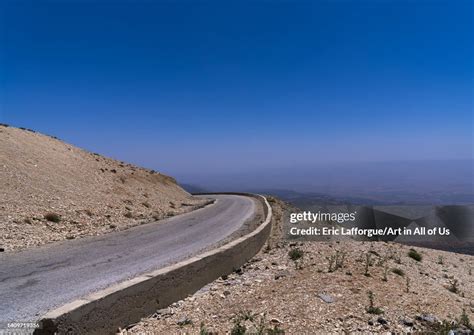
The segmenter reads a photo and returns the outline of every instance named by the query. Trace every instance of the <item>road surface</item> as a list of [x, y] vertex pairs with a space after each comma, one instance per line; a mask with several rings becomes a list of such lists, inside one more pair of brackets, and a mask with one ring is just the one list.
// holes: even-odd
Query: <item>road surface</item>
[[21, 321], [35, 321], [48, 311], [71, 301], [130, 278], [158, 269], [193, 256], [220, 241], [241, 227], [243, 223], [255, 215], [256, 208], [254, 200], [248, 197], [233, 195], [211, 195], [217, 200], [214, 204], [198, 210], [161, 221], [135, 227], [119, 232], [110, 233], [106, 235], [63, 242], [20, 252], [0, 253], [0, 329], [2, 322]]

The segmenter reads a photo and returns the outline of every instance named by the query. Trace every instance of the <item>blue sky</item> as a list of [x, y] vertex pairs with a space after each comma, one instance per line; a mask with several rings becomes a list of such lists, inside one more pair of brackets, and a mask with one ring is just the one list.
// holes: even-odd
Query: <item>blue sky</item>
[[27, 1], [6, 1], [0, 4], [2, 36], [0, 55], [0, 122], [39, 130], [95, 152], [144, 165], [183, 178], [196, 173], [209, 174], [257, 169], [313, 165], [347, 161], [425, 160], [472, 159], [473, 59], [473, 1], [218, 1]]

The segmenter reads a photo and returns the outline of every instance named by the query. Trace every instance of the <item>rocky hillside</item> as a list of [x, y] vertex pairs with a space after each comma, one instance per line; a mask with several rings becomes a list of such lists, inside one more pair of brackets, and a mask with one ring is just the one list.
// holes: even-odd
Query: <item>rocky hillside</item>
[[255, 257], [240, 269], [211, 283], [193, 295], [162, 310], [119, 332], [123, 334], [311, 334], [346, 333], [373, 334], [414, 334], [418, 333], [449, 334], [472, 334], [474, 318], [474, 256], [420, 248], [413, 248], [395, 243], [342, 241], [324, 242], [290, 242], [278, 239], [282, 212], [288, 206], [273, 198], [271, 202], [275, 215], [274, 230], [268, 245]]
[[97, 235], [189, 211], [204, 204], [204, 200], [195, 198], [178, 186], [174, 179], [154, 171], [146, 169], [91, 153], [63, 142], [58, 139], [31, 131], [2, 125], [0, 129], [0, 207], [0, 251], [20, 249], [66, 239], [72, 239], [86, 235]]

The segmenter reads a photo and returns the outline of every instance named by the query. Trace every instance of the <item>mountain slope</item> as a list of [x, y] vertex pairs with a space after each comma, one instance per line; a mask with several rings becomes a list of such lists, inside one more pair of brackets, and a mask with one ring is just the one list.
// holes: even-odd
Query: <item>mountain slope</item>
[[174, 179], [159, 173], [85, 151], [54, 138], [28, 130], [10, 127], [3, 125], [0, 129], [0, 182], [2, 186], [0, 190], [0, 247], [6, 250], [19, 249], [65, 239], [70, 239], [85, 235], [96, 235], [189, 211], [204, 204], [204, 200], [195, 198], [178, 186]]

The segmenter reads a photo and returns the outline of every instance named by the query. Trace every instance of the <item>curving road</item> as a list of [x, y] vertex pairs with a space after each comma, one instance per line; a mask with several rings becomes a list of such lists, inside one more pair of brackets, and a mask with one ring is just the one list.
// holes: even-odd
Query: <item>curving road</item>
[[233, 195], [214, 195], [208, 196], [217, 199], [215, 203], [204, 208], [155, 223], [134, 227], [124, 231], [112, 233], [106, 235], [70, 241], [15, 253], [0, 253], [0, 330], [2, 322], [15, 321], [35, 321], [47, 311], [106, 287], [147, 272], [158, 269], [193, 256], [220, 241], [241, 227], [243, 223], [255, 215], [256, 208], [254, 200], [248, 197]]

